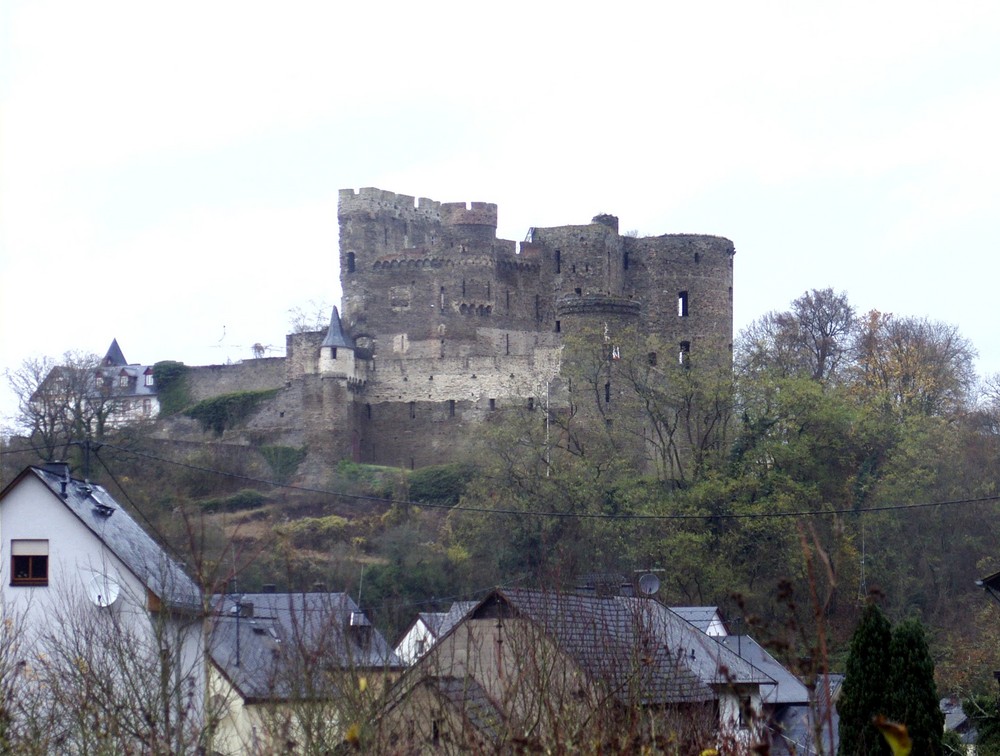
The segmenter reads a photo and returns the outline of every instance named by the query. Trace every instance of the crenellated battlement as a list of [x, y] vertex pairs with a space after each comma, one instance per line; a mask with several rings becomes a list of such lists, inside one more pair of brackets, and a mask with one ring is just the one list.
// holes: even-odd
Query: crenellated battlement
[[489, 226], [495, 229], [498, 221], [498, 208], [496, 204], [480, 202], [460, 203], [441, 203], [440, 208], [442, 222], [446, 225], [454, 226], [459, 225], [474, 225]]

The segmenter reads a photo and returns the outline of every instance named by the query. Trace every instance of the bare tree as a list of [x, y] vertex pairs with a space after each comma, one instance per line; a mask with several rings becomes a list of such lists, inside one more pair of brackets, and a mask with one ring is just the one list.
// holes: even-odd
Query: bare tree
[[804, 375], [819, 381], [836, 380], [850, 357], [853, 334], [855, 327], [855, 315], [845, 293], [827, 289], [808, 291], [794, 301], [789, 311], [768, 313], [753, 323], [741, 334], [738, 353], [740, 366], [744, 372], [758, 372], [767, 369], [787, 377]]
[[111, 426], [114, 414], [121, 410], [122, 389], [111, 373], [102, 369], [98, 355], [71, 351], [65, 353], [60, 362], [47, 358], [25, 360], [19, 369], [6, 371], [7, 379], [18, 400], [17, 423], [39, 455], [47, 461], [65, 456], [71, 443], [75, 441], [101, 441]]

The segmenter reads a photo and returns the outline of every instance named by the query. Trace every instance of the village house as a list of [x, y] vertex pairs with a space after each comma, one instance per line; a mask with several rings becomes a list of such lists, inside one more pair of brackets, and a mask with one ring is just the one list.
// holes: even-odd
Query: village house
[[283, 593], [271, 592], [214, 596], [211, 646], [210, 709], [215, 725], [212, 748], [219, 754], [270, 753], [288, 751], [314, 752], [336, 747], [345, 739], [349, 726], [360, 723], [372, 701], [401, 670], [399, 658], [349, 595], [340, 592]]
[[[0, 604], [5, 626], [17, 639], [17, 654], [22, 686], [54, 677], [69, 697], [77, 683], [85, 688], [92, 683], [101, 696], [88, 702], [99, 708], [95, 718], [137, 716], [141, 721], [132, 725], [132, 736], [142, 741], [195, 739], [201, 728], [205, 674], [202, 651], [202, 594], [178, 561], [171, 557], [102, 486], [70, 476], [69, 465], [51, 462], [43, 467], [27, 467], [0, 494]], [[73, 750], [82, 732], [51, 733], [67, 751]], [[113, 726], [127, 732], [126, 722], [115, 721]], [[47, 702], [56, 708], [58, 699]]]
[[496, 750], [518, 744], [545, 749], [557, 743], [583, 748], [633, 746], [665, 734], [667, 721], [686, 729], [686, 735], [706, 746], [723, 736], [748, 742], [762, 735], [758, 728], [762, 686], [774, 683], [771, 678], [652, 598], [603, 596], [518, 589], [496, 589], [462, 618], [399, 680], [379, 728], [388, 746], [426, 752], [444, 747], [453, 749]]

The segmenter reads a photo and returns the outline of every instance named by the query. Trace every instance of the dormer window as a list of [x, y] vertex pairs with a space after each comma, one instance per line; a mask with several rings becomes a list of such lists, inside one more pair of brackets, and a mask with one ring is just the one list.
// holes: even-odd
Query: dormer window
[[128, 376], [123, 374], [119, 376], [119, 387], [127, 388], [129, 384], [129, 380]]
[[144, 374], [144, 386], [150, 387], [154, 385], [154, 377], [153, 373], [151, 369], [147, 369]]

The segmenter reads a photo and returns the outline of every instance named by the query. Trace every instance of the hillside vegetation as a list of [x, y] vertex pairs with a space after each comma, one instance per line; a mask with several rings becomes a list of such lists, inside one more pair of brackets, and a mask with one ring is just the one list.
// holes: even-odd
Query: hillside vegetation
[[[974, 375], [974, 349], [952, 325], [876, 312], [856, 316], [844, 295], [826, 290], [809, 292], [784, 311], [767, 314], [743, 333], [735, 349], [735, 371], [697, 365], [649, 365], [648, 353], [670, 354], [670, 348], [652, 343], [638, 356], [622, 355], [629, 381], [615, 397], [621, 411], [641, 413], [651, 431], [646, 443], [657, 463], [641, 473], [627, 453], [636, 443], [608, 419], [595, 421], [593, 391], [604, 378], [588, 368], [587, 349], [604, 350], [602, 343], [568, 343], [564, 368], [576, 387], [570, 407], [547, 416], [541, 406], [503, 412], [450, 465], [411, 471], [340, 462], [319, 486], [294, 487], [303, 449], [170, 444], [139, 432], [107, 439], [94, 456], [91, 475], [133, 506], [184, 556], [199, 579], [215, 590], [254, 590], [267, 583], [297, 591], [319, 584], [353, 594], [391, 638], [421, 611], [438, 609], [499, 584], [571, 586], [587, 575], [612, 573], [631, 579], [637, 570], [660, 569], [660, 599], [673, 604], [717, 604], [738, 630], [779, 642], [784, 659], [797, 671], [813, 663], [820, 624], [828, 637], [833, 668], [841, 665], [864, 599], [874, 592], [893, 622], [916, 616], [928, 627], [942, 691], [989, 691], [1000, 660], [996, 609], [973, 581], [999, 568], [995, 470], [1000, 460], [1000, 386]], [[4, 476], [35, 459], [10, 449], [4, 456]], [[217, 407], [211, 417], [234, 415]]]

